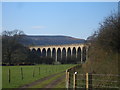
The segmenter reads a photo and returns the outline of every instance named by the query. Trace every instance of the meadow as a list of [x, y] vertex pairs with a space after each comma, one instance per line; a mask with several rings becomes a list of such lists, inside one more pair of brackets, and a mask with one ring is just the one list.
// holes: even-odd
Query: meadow
[[[17, 88], [29, 83], [33, 82], [37, 80], [48, 76], [54, 74], [64, 71], [69, 68], [74, 66], [74, 64], [67, 64], [65, 65], [43, 65], [27, 66], [2, 66], [2, 88]], [[10, 71], [10, 83], [9, 80], [9, 69]], [[23, 74], [21, 74], [21, 67], [22, 69]]]

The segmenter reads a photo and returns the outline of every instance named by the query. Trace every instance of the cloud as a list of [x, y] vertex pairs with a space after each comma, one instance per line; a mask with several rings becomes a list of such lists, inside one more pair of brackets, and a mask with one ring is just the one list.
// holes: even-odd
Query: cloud
[[43, 29], [47, 27], [44, 26], [32, 26], [32, 29]]

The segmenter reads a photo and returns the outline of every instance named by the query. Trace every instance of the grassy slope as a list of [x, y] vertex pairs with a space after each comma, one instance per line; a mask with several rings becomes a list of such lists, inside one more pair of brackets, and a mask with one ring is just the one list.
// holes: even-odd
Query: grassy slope
[[[23, 85], [34, 81], [49, 75], [57, 73], [63, 71], [72, 66], [74, 65], [37, 65], [39, 66], [3, 66], [2, 70], [3, 80], [2, 79], [3, 84], [3, 88], [16, 88]], [[8, 68], [12, 69], [11, 70], [11, 83], [8, 83]], [[20, 71], [20, 67], [23, 67], [24, 78], [22, 81]], [[33, 75], [33, 71], [34, 67], [35, 67], [35, 77], [31, 76]], [[40, 76], [39, 74], [38, 70], [39, 71], [38, 67], [40, 67]]]
[[118, 74], [118, 56], [120, 56], [119, 54], [115, 53], [106, 53], [102, 50], [98, 50], [100, 51], [98, 53], [96, 49], [96, 52], [94, 51], [95, 54], [94, 55], [91, 51], [90, 56], [91, 56], [88, 61], [84, 64], [82, 66], [82, 70], [83, 68], [84, 72], [91, 72], [95, 73], [110, 74]]

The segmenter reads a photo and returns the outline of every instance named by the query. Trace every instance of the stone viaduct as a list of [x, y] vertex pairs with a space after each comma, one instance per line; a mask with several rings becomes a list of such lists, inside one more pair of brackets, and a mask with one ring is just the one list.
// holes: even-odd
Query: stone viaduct
[[65, 58], [63, 59], [67, 59], [69, 57], [74, 57], [79, 59], [81, 63], [87, 59], [87, 57], [88, 45], [86, 44], [69, 44], [65, 45], [52, 45], [38, 46], [31, 46], [29, 47], [31, 51], [32, 50], [39, 51], [40, 52], [40, 56], [43, 57], [47, 57], [54, 58], [56, 62], [59, 60]]

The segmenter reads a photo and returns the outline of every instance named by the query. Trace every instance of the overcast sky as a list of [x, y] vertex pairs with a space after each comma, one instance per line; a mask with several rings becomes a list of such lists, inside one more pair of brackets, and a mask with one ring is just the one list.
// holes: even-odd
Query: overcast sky
[[73, 37], [85, 39], [92, 34], [93, 34], [93, 32], [99, 28], [99, 23], [101, 23], [104, 19], [106, 17], [110, 15], [112, 11], [113, 12], [114, 12], [118, 10], [118, 3], [116, 2], [3, 2], [2, 5], [2, 24], [3, 30], [12, 30], [16, 29], [23, 30], [26, 34], [31, 35], [62, 35], [71, 36]]

